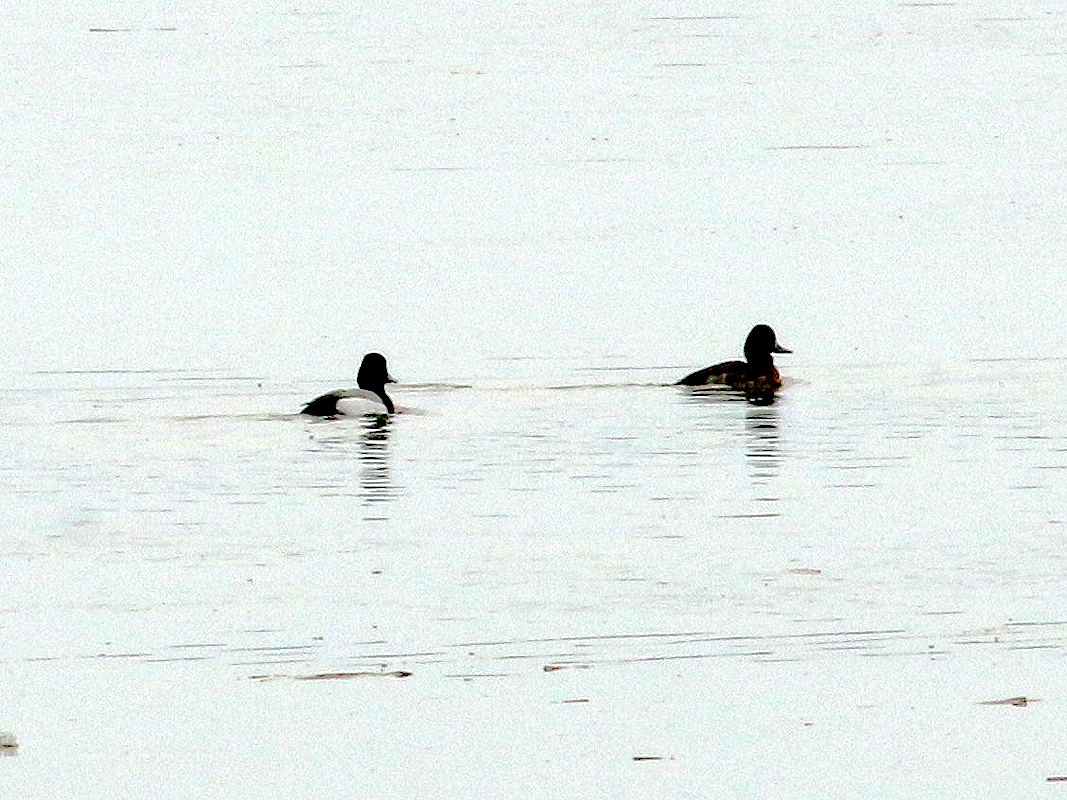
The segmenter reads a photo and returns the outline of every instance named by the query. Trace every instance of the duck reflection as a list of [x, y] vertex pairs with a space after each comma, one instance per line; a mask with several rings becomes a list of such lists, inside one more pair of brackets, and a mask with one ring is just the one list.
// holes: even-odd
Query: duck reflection
[[[329, 476], [327, 486], [332, 490], [358, 496], [364, 505], [377, 507], [380, 511], [383, 505], [395, 498], [398, 492], [392, 476], [389, 440], [391, 416], [348, 417], [341, 421], [332, 421], [328, 423], [314, 422], [307, 424], [312, 444], [308, 450], [328, 455], [330, 459], [343, 463], [332, 464], [327, 469]], [[344, 466], [344, 462], [350, 463], [354, 456], [358, 461], [358, 491], [351, 490], [351, 469]]]
[[[758, 482], [764, 482], [778, 475], [782, 460], [778, 411], [774, 406], [753, 404], [749, 398], [746, 404], [743, 437], [745, 445], [744, 455], [751, 468], [751, 477]], [[686, 398], [686, 402], [706, 404], [710, 409], [723, 412], [711, 415], [697, 424], [732, 436], [737, 435], [737, 415], [732, 410], [738, 409], [739, 402], [747, 399], [741, 393], [718, 390], [709, 392], [694, 392]]]
[[360, 494], [365, 504], [375, 505], [391, 501], [396, 496], [396, 488], [392, 480], [389, 445], [389, 432], [390, 418], [382, 416], [366, 417], [359, 442], [360, 476]]
[[746, 442], [745, 456], [752, 470], [751, 477], [757, 482], [766, 482], [778, 475], [781, 464], [781, 454], [779, 428], [777, 411], [772, 406], [750, 406], [747, 411], [745, 420]]

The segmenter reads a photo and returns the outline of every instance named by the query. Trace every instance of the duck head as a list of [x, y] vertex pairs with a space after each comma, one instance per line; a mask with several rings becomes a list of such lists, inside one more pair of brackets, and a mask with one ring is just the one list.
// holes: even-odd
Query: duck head
[[777, 341], [775, 332], [771, 327], [765, 324], [757, 324], [750, 332], [745, 342], [744, 349], [746, 359], [749, 363], [770, 360], [770, 355], [774, 353], [781, 354], [791, 353], [792, 351], [781, 346]]

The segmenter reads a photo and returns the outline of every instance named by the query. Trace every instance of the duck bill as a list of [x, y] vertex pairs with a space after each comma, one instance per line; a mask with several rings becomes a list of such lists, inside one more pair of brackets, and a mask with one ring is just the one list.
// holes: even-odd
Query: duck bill
[[397, 383], [398, 381], [394, 378], [387, 372], [386, 374], [385, 381], [387, 383]]
[[781, 346], [776, 343], [772, 352], [778, 354], [788, 354], [792, 353], [792, 351]]

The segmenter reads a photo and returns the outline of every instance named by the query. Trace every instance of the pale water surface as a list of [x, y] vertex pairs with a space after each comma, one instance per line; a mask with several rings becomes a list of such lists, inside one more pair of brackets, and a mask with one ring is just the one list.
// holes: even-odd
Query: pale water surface
[[[0, 429], [7, 500], [3, 510], [3, 726], [20, 737], [18, 756], [0, 761], [11, 796], [384, 797], [917, 797], [1030, 797], [1067, 769], [1063, 753], [1067, 628], [1063, 600], [1067, 434], [1062, 360], [972, 362], [932, 371], [899, 365], [819, 367], [791, 356], [786, 390], [774, 406], [756, 407], [727, 393], [696, 395], [668, 384], [682, 368], [550, 361], [488, 362], [470, 385], [398, 384], [393, 395], [405, 412], [390, 419], [307, 420], [291, 413], [323, 385], [277, 383], [224, 371], [9, 374]], [[1026, 706], [983, 703], [1022, 696]]]
[[[1, 196], [0, 399], [0, 727], [22, 743], [0, 766], [0, 797], [642, 798], [1029, 797], [1063, 790], [1067, 769], [1064, 569], [1067, 450], [1065, 332], [1067, 2], [696, 1], [421, 4], [73, 0], [59, 5], [8, 3], [0, 13], [3, 88]], [[697, 397], [668, 384], [691, 370], [737, 355], [753, 323], [768, 322], [797, 354], [779, 359], [788, 384], [779, 403], [761, 408], [720, 394]], [[320, 391], [349, 385], [366, 350], [388, 356], [403, 413], [385, 423], [301, 420], [292, 414]]]
[[317, 3], [75, 0], [58, 7], [10, 3], [0, 18], [0, 44], [11, 112], [0, 118], [3, 145], [0, 269], [12, 290], [0, 297], [0, 319], [10, 335], [0, 369], [227, 368], [241, 372], [310, 378], [351, 373], [364, 351], [379, 348], [422, 379], [451, 381], [484, 356], [627, 357], [630, 363], [703, 365], [737, 353], [751, 324], [770, 321], [786, 343], [823, 362], [1058, 356], [1067, 351], [1062, 257], [1067, 241], [1063, 84], [1067, 55], [1067, 4], [1061, 0], [946, 2], [727, 0], [714, 8], [695, 0], [433, 4], [401, 0], [370, 8], [333, 0]]

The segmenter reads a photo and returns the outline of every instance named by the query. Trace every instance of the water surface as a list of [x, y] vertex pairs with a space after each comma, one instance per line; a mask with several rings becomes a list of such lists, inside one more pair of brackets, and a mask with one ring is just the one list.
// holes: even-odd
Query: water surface
[[[281, 384], [223, 371], [11, 374], [2, 420], [6, 586], [0, 610], [9, 698], [4, 723], [23, 743], [7, 771], [55, 796], [99, 796], [100, 787], [147, 797], [134, 778], [152, 765], [151, 787], [201, 786], [201, 796], [259, 796], [264, 790], [393, 793], [422, 771], [417, 795], [463, 790], [504, 797], [516, 784], [543, 798], [609, 790], [615, 795], [753, 793], [761, 785], [791, 796], [847, 796], [869, 793], [871, 773], [886, 796], [912, 796], [920, 789], [962, 794], [989, 784], [1020, 798], [1061, 770], [1048, 743], [1062, 698], [1067, 619], [1061, 612], [1067, 422], [1061, 406], [1062, 360], [967, 362], [943, 369], [791, 365], [780, 401], [757, 407], [728, 392], [695, 393], [667, 384], [685, 370], [606, 363], [485, 363], [482, 379], [466, 385], [400, 384], [393, 395], [405, 412], [389, 419], [308, 420], [292, 413], [323, 385]], [[1001, 758], [1005, 724], [1013, 735], [1012, 760], [998, 769], [974, 767]], [[928, 739], [927, 764], [910, 761], [916, 737]], [[252, 783], [245, 786], [216, 775], [224, 763]], [[1027, 706], [977, 704], [1028, 695]]]
[[[17, 756], [0, 759], [0, 785], [17, 797], [967, 797], [1029, 798], [1067, 769], [1063, 739], [1065, 415], [1063, 104], [1065, 3], [778, 3], [771, 1], [425, 5], [132, 4], [100, 1], [9, 7], [0, 26], [8, 114], [0, 115], [5, 347], [0, 355], [0, 524], [1, 731], [18, 735]], [[753, 323], [769, 322], [795, 354], [780, 361], [789, 383], [775, 405], [757, 408], [727, 394], [695, 395], [668, 385], [691, 370], [737, 355]], [[300, 420], [293, 412], [322, 391], [349, 385], [365, 351], [387, 354], [405, 412], [385, 422]]]

